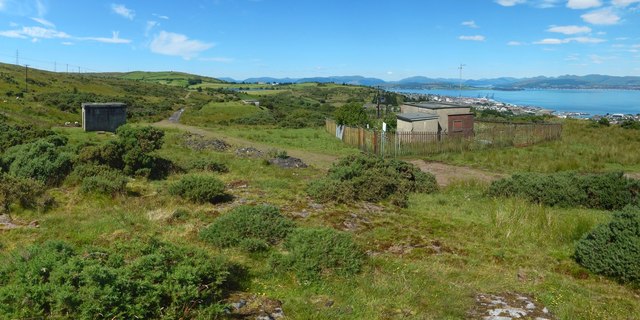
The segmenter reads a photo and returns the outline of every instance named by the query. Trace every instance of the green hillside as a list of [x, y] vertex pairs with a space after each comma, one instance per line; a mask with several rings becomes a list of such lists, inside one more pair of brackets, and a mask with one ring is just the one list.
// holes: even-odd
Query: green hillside
[[[185, 88], [177, 82], [191, 79], [191, 75], [152, 73], [68, 74], [29, 70], [28, 91], [24, 91], [24, 68], [2, 64], [0, 72], [0, 319], [80, 318], [137, 319], [235, 319], [265, 317], [291, 319], [482, 319], [506, 305], [488, 306], [498, 300], [529, 313], [528, 318], [565, 319], [639, 319], [637, 245], [640, 210], [629, 205], [640, 204], [640, 158], [638, 130], [565, 119], [562, 139], [532, 146], [455, 152], [420, 158], [382, 159], [363, 154], [323, 130], [324, 119], [345, 104], [360, 106], [373, 100], [377, 91], [369, 87], [313, 83], [270, 86], [203, 82]], [[81, 128], [61, 126], [64, 121], [79, 121], [79, 103], [89, 101], [126, 101], [132, 108], [127, 124], [114, 133], [83, 132]], [[178, 123], [165, 120], [173, 111], [185, 109]], [[616, 248], [598, 251], [601, 242]], [[369, 119], [371, 127], [379, 125], [379, 119]]]

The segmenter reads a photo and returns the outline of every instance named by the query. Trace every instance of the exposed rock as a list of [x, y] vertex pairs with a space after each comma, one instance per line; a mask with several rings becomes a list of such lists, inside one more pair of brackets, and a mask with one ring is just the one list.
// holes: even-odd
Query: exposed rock
[[240, 292], [231, 295], [227, 300], [230, 307], [226, 311], [234, 318], [245, 319], [268, 320], [273, 320], [285, 317], [282, 307], [282, 301], [266, 297], [258, 296], [254, 294]]
[[304, 168], [308, 167], [301, 159], [292, 157], [288, 157], [284, 158], [275, 158], [268, 160], [270, 164], [276, 165], [283, 168]]
[[508, 292], [500, 294], [478, 294], [476, 297], [476, 304], [472, 310], [468, 312], [468, 317], [472, 319], [497, 320], [526, 319], [546, 320], [556, 319], [554, 315], [550, 313], [548, 309], [532, 298], [526, 295], [515, 293]]
[[244, 148], [240, 148], [235, 151], [235, 154], [240, 157], [253, 158], [260, 158], [264, 156], [264, 152], [252, 147], [242, 147]]
[[224, 141], [219, 139], [207, 139], [202, 135], [190, 133], [183, 134], [184, 145], [189, 148], [193, 150], [199, 151], [206, 150], [212, 150], [221, 152], [226, 150], [231, 146]]

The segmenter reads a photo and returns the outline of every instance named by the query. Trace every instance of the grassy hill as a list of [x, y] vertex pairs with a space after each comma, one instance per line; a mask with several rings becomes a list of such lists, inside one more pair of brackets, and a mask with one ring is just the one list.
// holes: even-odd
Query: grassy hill
[[[213, 318], [226, 316], [222, 310], [226, 304], [232, 313], [243, 299], [248, 305], [240, 310], [257, 317], [260, 309], [279, 305], [288, 319], [468, 319], [479, 307], [479, 295], [524, 296], [545, 307], [558, 319], [639, 319], [638, 288], [590, 272], [574, 260], [576, 242], [596, 226], [611, 221], [612, 212], [579, 206], [549, 207], [523, 199], [488, 196], [489, 183], [472, 177], [443, 186], [435, 193], [409, 193], [406, 208], [390, 200], [321, 203], [307, 191], [310, 182], [326, 177], [333, 162], [357, 153], [311, 122], [350, 100], [364, 103], [374, 98], [375, 90], [357, 86], [307, 84], [277, 86], [268, 90], [239, 89], [244, 84], [204, 83], [189, 88], [104, 75], [62, 74], [31, 70], [34, 85], [19, 99], [14, 96], [22, 90], [24, 68], [0, 64], [0, 93], [12, 91], [3, 97], [0, 120], [52, 129], [19, 142], [24, 146], [18, 151], [0, 152], [1, 179], [13, 179], [26, 171], [5, 164], [18, 158], [14, 153], [27, 152], [24, 145], [46, 134], [56, 133], [37, 145], [54, 155], [70, 158], [58, 172], [62, 182], [46, 186], [34, 201], [14, 201], [7, 207], [14, 229], [0, 231], [0, 318], [89, 317], [99, 314], [113, 318], [136, 315], [141, 318]], [[618, 127], [595, 127], [577, 120], [566, 122], [562, 140], [529, 147], [445, 154], [411, 161], [439, 160], [453, 165], [466, 165], [507, 175], [525, 171], [550, 173], [573, 170], [580, 172], [639, 171], [640, 154], [628, 151], [638, 147], [637, 131]], [[233, 223], [222, 231], [234, 230], [248, 219], [233, 222], [234, 208], [267, 204], [277, 207], [286, 221], [273, 228], [293, 225], [301, 233], [328, 227], [350, 237], [361, 251], [363, 263], [358, 273], [346, 274], [324, 267], [316, 279], [302, 278], [298, 265], [287, 269], [287, 258], [296, 252], [293, 241], [243, 242], [243, 246], [217, 246], [200, 234], [221, 220]], [[79, 114], [66, 104], [53, 101], [69, 94], [73, 99], [91, 97], [143, 101], [153, 114], [132, 116], [134, 130], [154, 121], [154, 128], [117, 134], [86, 133], [78, 128], [57, 127], [61, 121], [77, 121]], [[176, 192], [179, 183], [194, 176], [218, 179], [201, 193], [223, 187], [225, 195], [213, 201], [192, 201]], [[388, 188], [379, 177], [388, 171], [381, 169], [366, 177], [359, 192]], [[306, 168], [281, 168], [270, 161], [286, 154], [300, 158], [310, 166]], [[155, 122], [177, 108], [186, 108], [181, 123]], [[346, 177], [354, 175], [363, 164], [337, 170]], [[0, 202], [9, 201], [7, 183], [0, 185]], [[351, 258], [351, 246], [331, 244]], [[260, 106], [242, 103], [243, 99], [260, 99]], [[146, 165], [166, 174], [154, 178]], [[334, 191], [344, 191], [346, 183], [334, 185]], [[159, 109], [164, 100], [172, 102], [167, 109]], [[26, 156], [20, 160], [37, 167]], [[290, 123], [300, 123], [302, 127], [290, 127]], [[247, 153], [253, 148], [262, 153]]]

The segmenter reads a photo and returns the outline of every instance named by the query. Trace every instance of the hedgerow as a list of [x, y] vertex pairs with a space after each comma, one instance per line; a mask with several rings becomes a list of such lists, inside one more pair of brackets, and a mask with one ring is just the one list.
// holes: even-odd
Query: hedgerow
[[607, 276], [623, 283], [627, 283], [640, 288], [640, 209], [636, 207], [628, 207], [622, 211], [614, 213], [612, 221], [599, 226], [582, 238], [576, 245], [575, 258], [578, 263], [595, 273]]
[[600, 174], [580, 174], [573, 172], [562, 172], [564, 173], [548, 174], [528, 173], [516, 174], [511, 177], [495, 181], [490, 186], [488, 194], [492, 196], [521, 197], [537, 203], [552, 206], [570, 207], [577, 206], [609, 210], [616, 210], [621, 209], [630, 204], [637, 204], [640, 191], [640, 181], [626, 177], [620, 172]]
[[431, 193], [438, 190], [437, 182], [432, 174], [422, 172], [412, 164], [397, 160], [388, 160], [373, 156], [362, 155], [350, 156], [342, 159], [330, 169], [326, 177], [312, 182], [307, 189], [307, 193], [319, 202], [335, 201], [342, 203], [346, 203], [359, 200], [364, 201], [375, 202], [391, 198], [394, 203], [406, 207], [408, 194], [412, 192]]
[[247, 251], [261, 251], [267, 249], [269, 245], [275, 244], [288, 235], [293, 229], [295, 225], [292, 221], [282, 216], [277, 208], [270, 206], [260, 205], [262, 206], [241, 206], [236, 208], [215, 220], [212, 224], [200, 232], [200, 237], [205, 241], [220, 247], [229, 247], [238, 246]]
[[220, 314], [223, 308], [221, 301], [236, 276], [233, 266], [220, 257], [211, 256], [205, 252], [154, 241], [143, 243], [118, 244], [107, 249], [77, 249], [67, 243], [59, 241], [51, 241], [14, 252], [0, 267], [0, 318], [17, 319], [35, 318], [130, 319], [168, 318], [173, 319], [212, 318]]

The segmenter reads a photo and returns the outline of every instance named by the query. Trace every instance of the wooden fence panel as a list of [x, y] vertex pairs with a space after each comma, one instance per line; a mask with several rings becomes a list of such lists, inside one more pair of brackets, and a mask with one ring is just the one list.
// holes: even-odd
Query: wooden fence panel
[[[457, 135], [449, 135], [445, 133], [423, 132], [389, 132], [383, 133], [378, 131], [352, 127], [344, 127], [342, 142], [346, 144], [356, 147], [365, 152], [388, 157], [429, 155], [447, 152], [463, 152], [463, 151], [514, 146], [527, 146], [546, 141], [559, 140], [562, 134], [562, 125], [545, 123], [518, 123], [498, 122], [476, 121], [473, 135], [468, 137]], [[335, 136], [337, 126], [334, 120], [326, 119], [325, 130]]]

